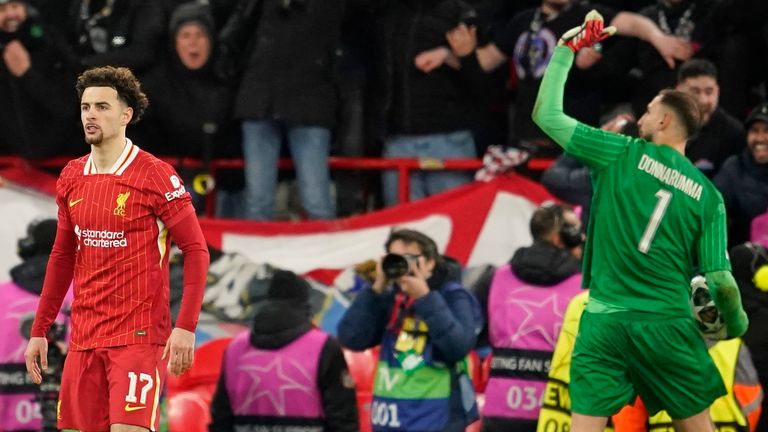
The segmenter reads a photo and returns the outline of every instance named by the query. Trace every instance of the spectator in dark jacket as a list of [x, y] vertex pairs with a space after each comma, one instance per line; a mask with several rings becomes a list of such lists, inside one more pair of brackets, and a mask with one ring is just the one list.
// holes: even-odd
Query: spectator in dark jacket
[[[237, 129], [231, 117], [233, 89], [219, 80], [213, 71], [215, 53], [214, 23], [207, 6], [194, 2], [179, 5], [172, 14], [169, 27], [169, 36], [171, 48], [165, 61], [154, 67], [141, 81], [151, 103], [146, 116], [140, 125], [142, 140], [153, 154], [201, 159], [206, 163], [213, 157], [240, 157]], [[202, 210], [202, 197], [214, 185], [203, 181], [208, 171], [207, 165], [200, 168], [177, 167], [191, 189], [197, 210]], [[215, 185], [222, 193], [218, 198], [225, 200], [242, 186], [242, 172], [222, 172], [216, 179]], [[219, 216], [230, 217], [241, 216], [236, 207]]]
[[211, 404], [212, 420], [210, 432], [234, 432], [244, 426], [249, 430], [295, 430], [325, 432], [357, 432], [359, 428], [354, 386], [341, 348], [333, 338], [312, 326], [310, 314], [309, 295], [310, 285], [291, 271], [276, 271], [268, 289], [267, 299], [260, 305], [254, 319], [252, 330], [235, 337], [225, 352], [220, 380]]
[[697, 99], [702, 112], [702, 125], [697, 135], [690, 139], [686, 147], [686, 156], [703, 172], [709, 177], [714, 177], [727, 157], [738, 153], [744, 148], [745, 142], [744, 130], [740, 122], [722, 109], [719, 105], [720, 88], [717, 79], [717, 70], [714, 64], [704, 59], [691, 59], [682, 64], [678, 71], [677, 85], [676, 89], [687, 93]]
[[378, 263], [376, 277], [372, 287], [359, 293], [339, 324], [338, 331], [340, 342], [352, 350], [362, 350], [382, 344], [373, 395], [372, 423], [374, 431], [461, 431], [478, 416], [474, 393], [464, 366], [464, 358], [475, 345], [477, 335], [482, 325], [482, 317], [476, 298], [460, 284], [460, 268], [456, 262], [440, 256], [433, 240], [419, 231], [400, 229], [392, 232], [386, 243], [386, 253], [400, 255], [400, 260], [406, 263], [402, 273], [392, 273], [390, 266]]
[[[635, 13], [619, 11], [574, 0], [542, 0], [539, 7], [524, 10], [515, 15], [503, 28], [492, 34], [485, 45], [479, 46], [475, 28], [461, 26], [447, 36], [455, 54], [460, 57], [463, 65], [475, 64], [487, 71], [493, 70], [510, 60], [515, 68], [518, 83], [512, 122], [510, 126], [513, 144], [534, 151], [541, 156], [550, 157], [561, 154], [561, 150], [531, 120], [531, 114], [545, 69], [551, 59], [560, 34], [582, 23], [583, 16], [594, 7], [604, 16], [605, 23], [615, 26], [619, 35], [635, 37], [646, 41], [658, 51], [658, 56], [671, 63], [677, 58], [688, 58], [690, 51], [685, 43], [678, 38], [665, 34], [650, 20]], [[614, 79], [614, 70], [606, 67], [602, 54], [590, 48], [579, 52], [575, 59], [575, 66], [570, 73], [565, 93], [565, 110], [581, 121], [592, 124], [597, 123], [600, 115], [601, 93], [595, 90]], [[606, 47], [614, 42], [606, 41]]]
[[68, 67], [71, 53], [63, 37], [53, 28], [41, 22], [36, 11], [24, 0], [0, 0], [0, 94], [0, 144], [5, 143], [0, 152], [17, 154], [27, 158], [46, 158], [58, 155], [73, 155], [85, 153], [86, 149], [78, 129], [78, 101], [70, 83], [74, 80], [76, 72]]
[[581, 220], [585, 226], [588, 220], [589, 209], [593, 193], [589, 170], [588, 167], [576, 159], [563, 153], [554, 162], [551, 166], [544, 171], [541, 178], [541, 182], [553, 195], [562, 200], [572, 204], [581, 206]]
[[764, 103], [753, 109], [745, 121], [745, 127], [747, 131], [747, 147], [739, 154], [731, 156], [725, 161], [720, 171], [714, 179], [715, 184], [722, 194], [729, 219], [729, 246], [734, 246], [749, 240], [752, 219], [761, 214], [765, 213], [768, 208], [768, 103]]
[[153, 63], [164, 45], [168, 17], [161, 2], [154, 0], [71, 0], [69, 15], [69, 34], [70, 44], [75, 47], [77, 61], [82, 69], [107, 65], [128, 67], [138, 74], [145, 72]]
[[[665, 34], [677, 37], [685, 41], [689, 46], [693, 54], [702, 57], [713, 52], [717, 28], [711, 21], [712, 6], [717, 2], [709, 0], [660, 0], [638, 12], [654, 22], [661, 30]], [[682, 61], [675, 62], [674, 66], [657, 54], [652, 46], [645, 44], [639, 44], [636, 51], [637, 55], [634, 74], [638, 78], [638, 82], [634, 84], [635, 90], [635, 97], [633, 103], [634, 112], [643, 113], [648, 103], [664, 88], [674, 86], [676, 82], [676, 69], [681, 65]]]
[[[476, 157], [475, 141], [471, 131], [472, 124], [470, 118], [474, 108], [472, 100], [474, 76], [483, 77], [469, 68], [461, 68], [451, 55], [444, 34], [455, 27], [465, 14], [472, 11], [462, 0], [430, 0], [424, 1], [396, 0], [383, 2], [373, 11], [376, 18], [376, 72], [373, 84], [376, 114], [380, 123], [378, 134], [384, 141], [383, 158], [412, 158], [463, 159]], [[471, 173], [457, 171], [440, 171], [436, 172], [416, 172], [410, 175], [410, 200], [420, 199], [472, 181]], [[383, 174], [383, 194], [385, 205], [390, 206], [398, 202], [398, 172], [390, 171]]]
[[234, 114], [242, 123], [246, 189], [245, 217], [258, 220], [271, 220], [274, 215], [277, 168], [282, 142], [286, 140], [294, 163], [302, 206], [308, 217], [314, 219], [333, 219], [336, 215], [335, 202], [331, 199], [328, 160], [332, 130], [336, 121], [337, 97], [334, 78], [334, 63], [339, 42], [343, 11], [342, 0], [240, 0], [221, 35], [226, 52], [240, 51], [243, 60], [242, 75], [235, 101]]

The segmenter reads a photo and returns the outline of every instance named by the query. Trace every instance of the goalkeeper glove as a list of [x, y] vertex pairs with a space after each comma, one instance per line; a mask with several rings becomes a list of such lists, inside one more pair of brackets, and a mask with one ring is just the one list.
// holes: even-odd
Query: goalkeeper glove
[[616, 28], [612, 26], [605, 28], [603, 18], [596, 10], [591, 10], [585, 17], [584, 23], [581, 26], [572, 28], [562, 35], [558, 45], [565, 45], [575, 53], [582, 48], [591, 47], [610, 36], [616, 33]]
[[705, 274], [707, 284], [710, 288], [714, 302], [721, 314], [726, 325], [727, 333], [728, 338], [740, 337], [745, 333], [748, 327], [749, 323], [748, 317], [743, 308], [739, 288], [730, 271], [714, 271]]

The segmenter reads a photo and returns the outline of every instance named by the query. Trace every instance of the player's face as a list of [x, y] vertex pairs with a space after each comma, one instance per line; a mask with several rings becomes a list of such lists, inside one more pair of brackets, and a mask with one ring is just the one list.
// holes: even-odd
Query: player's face
[[747, 143], [756, 162], [760, 164], [768, 164], [768, 123], [761, 121], [754, 121], [750, 126], [747, 132]]
[[0, 5], [0, 31], [8, 33], [12, 33], [16, 31], [27, 18], [27, 12], [26, 7], [22, 2], [12, 1], [8, 3]]
[[81, 99], [81, 119], [84, 130], [86, 144], [99, 146], [103, 141], [107, 141], [119, 135], [131, 119], [132, 110], [119, 100], [116, 90], [110, 87], [89, 87], [84, 90]]
[[647, 140], [652, 141], [654, 135], [660, 128], [663, 117], [661, 102], [661, 96], [657, 96], [648, 104], [646, 113], [638, 120], [638, 125], [640, 137]]
[[203, 67], [207, 62], [209, 58], [211, 49], [210, 39], [201, 26], [196, 23], [188, 23], [183, 25], [177, 33], [175, 42], [176, 50], [180, 60], [184, 66], [191, 70], [197, 70]]
[[686, 79], [677, 85], [677, 90], [687, 93], [696, 99], [702, 111], [702, 124], [706, 124], [717, 107], [719, 103], [719, 87], [716, 80], [709, 76], [699, 76]]

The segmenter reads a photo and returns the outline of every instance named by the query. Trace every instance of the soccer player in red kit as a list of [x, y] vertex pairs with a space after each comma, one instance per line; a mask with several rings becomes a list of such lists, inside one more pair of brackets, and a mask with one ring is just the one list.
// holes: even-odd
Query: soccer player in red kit
[[[26, 355], [26, 369], [36, 383], [41, 383], [41, 368], [47, 368], [47, 343], [45, 336], [59, 309], [74, 276], [74, 299], [71, 310], [72, 333], [69, 353], [65, 363], [59, 400], [58, 426], [63, 429], [118, 432], [158, 430], [158, 400], [167, 370], [177, 375], [187, 370], [193, 362], [195, 329], [202, 301], [209, 260], [208, 250], [188, 193], [174, 169], [138, 147], [126, 138], [126, 126], [139, 120], [148, 102], [130, 69], [109, 67], [89, 69], [78, 78], [76, 87], [80, 97], [81, 119], [90, 154], [69, 162], [57, 181], [58, 229]], [[168, 256], [171, 237], [184, 254], [184, 288], [181, 307], [174, 329], [170, 329]]]

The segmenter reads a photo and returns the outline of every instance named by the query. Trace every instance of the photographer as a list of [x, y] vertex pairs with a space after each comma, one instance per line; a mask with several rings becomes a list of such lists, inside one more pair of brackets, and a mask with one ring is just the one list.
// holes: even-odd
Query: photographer
[[[38, 390], [27, 373], [23, 354], [39, 299], [46, 267], [56, 233], [56, 219], [31, 222], [27, 229], [27, 236], [18, 240], [18, 255], [24, 261], [10, 270], [11, 281], [0, 284], [0, 290], [3, 300], [0, 305], [0, 431], [56, 431], [56, 407], [64, 357], [66, 328], [63, 314], [59, 316], [49, 335], [49, 355], [48, 368], [43, 374], [43, 384]], [[71, 295], [65, 301], [71, 301]]]
[[378, 262], [376, 276], [371, 289], [360, 292], [339, 323], [338, 336], [342, 345], [354, 350], [363, 350], [381, 344], [381, 349], [374, 388], [371, 414], [374, 431], [463, 431], [465, 426], [478, 418], [474, 392], [463, 360], [474, 345], [482, 322], [478, 301], [460, 284], [460, 267], [456, 261], [439, 255], [435, 241], [415, 230], [399, 229], [391, 233], [385, 245], [388, 255]]
[[[485, 390], [486, 402], [483, 408], [483, 430], [487, 432], [507, 431], [536, 432], [541, 401], [544, 400], [548, 369], [565, 311], [570, 299], [581, 292], [581, 260], [584, 238], [581, 222], [575, 212], [568, 205], [545, 202], [533, 213], [529, 225], [534, 244], [517, 249], [509, 263], [498, 268], [489, 283], [478, 286], [476, 293], [488, 317], [488, 341], [493, 349], [489, 380]], [[527, 369], [518, 365], [544, 365]]]

